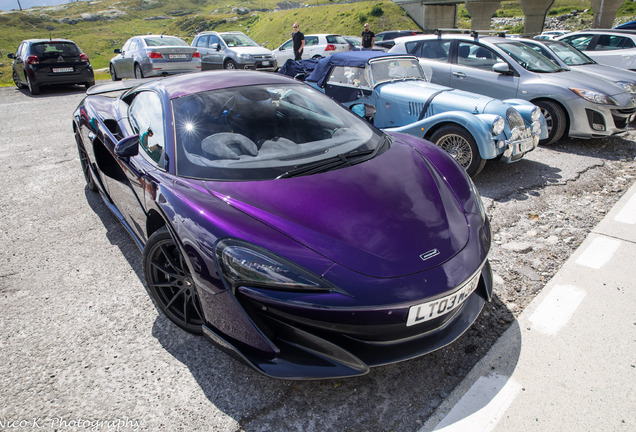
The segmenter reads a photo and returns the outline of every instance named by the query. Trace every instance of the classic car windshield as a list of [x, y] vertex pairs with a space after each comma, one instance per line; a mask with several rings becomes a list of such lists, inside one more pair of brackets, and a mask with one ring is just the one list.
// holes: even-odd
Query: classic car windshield
[[515, 60], [520, 66], [529, 71], [540, 73], [548, 73], [559, 72], [563, 70], [562, 68], [554, 63], [544, 56], [525, 44], [521, 43], [509, 42], [511, 43], [498, 43], [497, 45]]
[[418, 79], [430, 81], [430, 76], [426, 76], [420, 65], [416, 59], [409, 58], [403, 59], [385, 59], [372, 61], [370, 64], [373, 87], [383, 82], [398, 80]]
[[282, 86], [264, 85], [229, 88], [193, 94], [174, 99], [172, 105], [175, 123], [175, 138], [177, 153], [176, 167], [178, 175], [195, 178], [222, 180], [256, 180], [273, 179], [306, 165], [334, 158], [351, 162], [363, 154], [370, 155], [386, 140], [384, 134], [319, 92], [303, 84], [291, 84]]

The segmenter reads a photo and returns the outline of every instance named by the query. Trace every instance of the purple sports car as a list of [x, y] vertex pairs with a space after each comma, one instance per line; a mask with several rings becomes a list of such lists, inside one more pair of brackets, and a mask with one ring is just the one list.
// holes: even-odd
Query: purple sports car
[[74, 113], [73, 127], [88, 190], [98, 192], [143, 252], [143, 270], [148, 291], [160, 311], [186, 331], [204, 334], [264, 374], [284, 379], [315, 379], [363, 375], [372, 367], [414, 358], [450, 344], [472, 325], [492, 293], [492, 273], [487, 258], [490, 246], [490, 226], [478, 194], [466, 173], [445, 151], [427, 141], [405, 134], [386, 134], [311, 87], [281, 75], [247, 71], [219, 71], [177, 76], [151, 81], [114, 83], [93, 87]]

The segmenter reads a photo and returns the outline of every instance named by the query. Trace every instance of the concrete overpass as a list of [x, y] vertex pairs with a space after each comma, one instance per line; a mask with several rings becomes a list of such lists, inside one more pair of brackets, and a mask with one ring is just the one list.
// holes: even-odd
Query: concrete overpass
[[[397, 4], [401, 6], [411, 17], [414, 21], [424, 29], [455, 28], [457, 23], [457, 4], [464, 4], [471, 16], [471, 30], [478, 30], [489, 29], [492, 16], [500, 6], [500, 0], [392, 0]], [[520, 6], [525, 16], [524, 35], [532, 36], [542, 32], [546, 15], [549, 10], [554, 4], [554, 0], [519, 0]], [[618, 9], [625, 0], [591, 0], [591, 6], [594, 13], [593, 28], [611, 28]]]

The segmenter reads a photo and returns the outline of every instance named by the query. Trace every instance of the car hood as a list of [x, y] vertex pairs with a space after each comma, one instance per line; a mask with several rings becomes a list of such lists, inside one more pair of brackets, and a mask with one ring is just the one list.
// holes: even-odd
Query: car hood
[[437, 113], [452, 110], [466, 111], [476, 113], [483, 113], [487, 105], [494, 100], [493, 98], [465, 91], [454, 89], [420, 80], [411, 80], [407, 81], [396, 81], [379, 85], [376, 89], [383, 99], [397, 100], [406, 101], [424, 104], [432, 97], [434, 97], [434, 112]]
[[450, 259], [465, 246], [469, 238], [469, 229], [466, 217], [454, 193], [438, 171], [408, 144], [397, 140], [390, 149], [371, 160], [349, 167], [323, 173], [293, 178], [252, 182], [204, 182], [210, 192], [230, 205], [283, 233], [342, 266], [359, 273], [375, 277], [397, 277], [429, 269]]
[[[579, 72], [574, 70], [553, 73], [537, 74], [542, 80], [567, 88], [577, 88], [591, 90], [604, 93], [611, 96], [617, 102], [617, 106], [621, 108], [631, 108], [635, 106], [631, 96], [621, 87], [607, 80], [591, 79], [589, 75], [583, 72]], [[572, 93], [576, 99], [576, 93]]]
[[636, 83], [636, 73], [628, 70], [607, 65], [597, 64], [585, 64], [587, 65], [570, 66], [573, 70], [582, 72], [604, 78], [614, 82], [619, 81], [632, 82]]

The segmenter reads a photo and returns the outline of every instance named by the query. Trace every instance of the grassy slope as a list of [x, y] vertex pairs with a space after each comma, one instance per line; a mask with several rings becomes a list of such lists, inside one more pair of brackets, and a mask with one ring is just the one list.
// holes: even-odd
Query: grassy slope
[[[55, 7], [35, 8], [24, 11], [0, 14], [0, 51], [2, 55], [0, 70], [0, 85], [12, 85], [11, 74], [11, 60], [6, 58], [6, 54], [15, 50], [21, 40], [31, 38], [61, 37], [71, 39], [78, 43], [90, 58], [96, 69], [106, 68], [115, 48], [120, 48], [129, 37], [137, 34], [162, 33], [177, 35], [190, 42], [195, 34], [203, 30], [240, 30], [272, 50], [289, 38], [293, 21], [299, 21], [304, 34], [328, 32], [357, 35], [361, 32], [363, 23], [369, 21], [374, 31], [397, 29], [417, 28], [416, 24], [396, 5], [389, 1], [363, 1], [339, 4], [326, 0], [316, 0], [306, 4], [313, 6], [272, 12], [280, 2], [273, 0], [248, 0], [240, 2], [240, 6], [251, 10], [248, 14], [241, 15], [232, 11], [232, 0], [220, 1], [188, 0], [97, 0], [89, 2], [83, 1]], [[564, 14], [573, 9], [583, 10], [589, 8], [589, 0], [556, 0], [553, 10]], [[111, 20], [87, 21], [79, 19], [84, 15], [116, 10], [125, 12], [124, 16]], [[521, 12], [517, 1], [504, 1], [496, 16], [520, 16]], [[77, 20], [75, 24], [60, 22], [64, 17]], [[468, 18], [466, 11], [460, 6], [459, 17]], [[106, 73], [100, 73], [96, 79], [105, 79], [109, 77]], [[165, 17], [160, 19], [147, 20], [151, 17]]]

